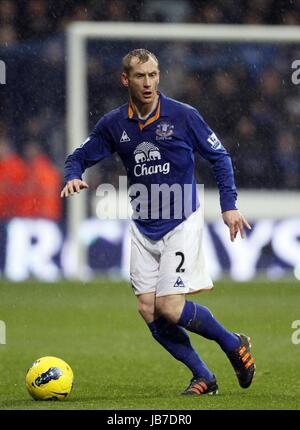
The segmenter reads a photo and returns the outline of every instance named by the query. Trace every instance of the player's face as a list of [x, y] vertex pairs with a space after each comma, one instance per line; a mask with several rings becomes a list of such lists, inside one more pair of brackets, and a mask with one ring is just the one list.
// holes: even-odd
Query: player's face
[[150, 56], [148, 61], [144, 63], [140, 62], [138, 58], [133, 58], [131, 61], [131, 69], [128, 75], [125, 73], [122, 74], [122, 81], [125, 86], [128, 87], [130, 96], [134, 102], [138, 102], [142, 104], [149, 104], [153, 103], [157, 96], [157, 89], [159, 81], [159, 71], [158, 66], [155, 60]]

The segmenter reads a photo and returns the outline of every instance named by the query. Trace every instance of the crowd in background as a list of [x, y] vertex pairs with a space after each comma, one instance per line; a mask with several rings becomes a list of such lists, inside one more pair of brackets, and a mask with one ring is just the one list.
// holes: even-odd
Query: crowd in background
[[[7, 85], [0, 85], [0, 169], [1, 175], [0, 198], [0, 217], [23, 216], [40, 216], [59, 220], [63, 214], [58, 192], [62, 183], [63, 162], [66, 155], [66, 90], [65, 67], [66, 58], [65, 31], [69, 23], [76, 20], [159, 22], [290, 25], [300, 25], [300, 0], [289, 1], [277, 0], [225, 0], [221, 1], [181, 0], [97, 0], [84, 1], [0, 0], [0, 57], [7, 65]], [[291, 62], [300, 58], [300, 49], [295, 45], [163, 43], [144, 43], [139, 44], [154, 51], [160, 59], [161, 88], [167, 95], [196, 106], [232, 155], [238, 188], [264, 188], [295, 189], [300, 186], [300, 161], [299, 138], [300, 116], [300, 85], [294, 85], [291, 80]], [[127, 42], [90, 42], [88, 48], [88, 85], [89, 127], [92, 128], [102, 114], [126, 101], [126, 91], [121, 88], [119, 77], [121, 57], [137, 44]], [[102, 162], [93, 173], [92, 181], [95, 186], [102, 181], [118, 184], [118, 174], [124, 174], [122, 167], [114, 158]], [[200, 158], [197, 162], [197, 179], [209, 186], [216, 186], [210, 170]], [[20, 197], [15, 205], [5, 203], [12, 191]]]
[[68, 23], [75, 20], [119, 21], [160, 22], [214, 23], [241, 24], [269, 24], [300, 25], [300, 0], [294, 0], [67, 0], [63, 1], [53, 0], [1, 0], [0, 7], [0, 17], [1, 23], [0, 40], [5, 40], [10, 42], [27, 40], [35, 37], [42, 38], [50, 36], [55, 32], [64, 31]]
[[59, 195], [61, 184], [61, 175], [59, 171], [44, 153], [39, 143], [32, 141], [25, 144], [23, 150], [23, 156], [20, 156], [14, 149], [6, 137], [0, 137], [0, 218], [6, 220], [15, 217], [47, 218], [56, 221], [60, 221], [62, 214], [62, 207]]

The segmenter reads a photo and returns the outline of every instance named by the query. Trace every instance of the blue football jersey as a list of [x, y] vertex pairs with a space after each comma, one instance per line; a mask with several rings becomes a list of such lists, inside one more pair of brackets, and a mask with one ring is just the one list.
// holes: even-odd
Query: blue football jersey
[[[158, 240], [187, 218], [199, 205], [194, 171], [195, 167], [195, 151], [211, 163], [220, 194], [220, 203], [222, 212], [235, 209], [237, 194], [235, 185], [231, 158], [216, 135], [209, 127], [196, 109], [188, 105], [167, 97], [161, 92], [156, 108], [145, 121], [141, 121], [134, 112], [130, 104], [125, 104], [103, 116], [96, 125], [86, 141], [69, 156], [65, 163], [65, 180], [69, 181], [76, 178], [81, 179], [84, 170], [117, 151], [126, 169], [134, 213], [134, 220], [141, 233], [153, 240]], [[163, 188], [167, 193], [159, 193]], [[167, 195], [168, 188], [171, 192]]]

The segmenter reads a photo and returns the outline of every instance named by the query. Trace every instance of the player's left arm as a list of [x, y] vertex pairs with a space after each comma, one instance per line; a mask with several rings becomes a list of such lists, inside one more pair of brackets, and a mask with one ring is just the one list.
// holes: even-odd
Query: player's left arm
[[245, 218], [240, 212], [239, 210], [230, 210], [223, 212], [222, 215], [224, 223], [228, 226], [230, 233], [230, 238], [232, 242], [234, 241], [238, 233], [239, 231], [241, 236], [243, 239], [245, 236], [244, 227], [249, 228], [247, 229], [251, 230], [251, 226], [250, 225]]
[[201, 156], [211, 163], [219, 190], [220, 196], [220, 203], [223, 221], [229, 228], [231, 241], [234, 241], [239, 231], [242, 238], [244, 238], [245, 234], [244, 228], [251, 229], [250, 225], [241, 213], [236, 206], [237, 192], [234, 180], [234, 173], [230, 156], [214, 132], [208, 126], [198, 111], [194, 109], [190, 111], [188, 118], [188, 123], [195, 150], [199, 152]]

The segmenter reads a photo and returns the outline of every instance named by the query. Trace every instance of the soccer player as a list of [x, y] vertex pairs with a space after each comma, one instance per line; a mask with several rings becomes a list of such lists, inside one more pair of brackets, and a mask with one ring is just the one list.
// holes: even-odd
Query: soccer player
[[[101, 118], [85, 142], [68, 157], [65, 164], [65, 184], [60, 197], [72, 195], [89, 186], [82, 178], [84, 170], [117, 151], [126, 169], [129, 185], [142, 193], [144, 189], [148, 192], [139, 201], [144, 210], [136, 213], [131, 223], [131, 256], [130, 273], [132, 286], [137, 298], [139, 312], [147, 324], [153, 336], [172, 356], [186, 365], [192, 372], [192, 380], [182, 394], [189, 395], [216, 394], [218, 390], [217, 379], [192, 346], [187, 331], [193, 332], [218, 343], [231, 362], [241, 387], [246, 388], [250, 386], [255, 372], [255, 365], [250, 350], [250, 340], [247, 336], [229, 331], [214, 317], [208, 308], [186, 298], [188, 294], [212, 288], [212, 282], [205, 266], [202, 248], [203, 227], [194, 174], [194, 152], [198, 152], [211, 163], [218, 187], [223, 220], [229, 228], [231, 241], [235, 240], [238, 233], [244, 238], [244, 228], [252, 228], [236, 207], [237, 196], [231, 160], [227, 151], [196, 109], [166, 96], [158, 90], [160, 72], [158, 60], [154, 54], [144, 49], [137, 49], [128, 53], [123, 59], [122, 83], [128, 90], [129, 102], [115, 109]], [[175, 192], [167, 202], [151, 198], [155, 186], [179, 186], [182, 191], [181, 198], [175, 199]], [[163, 216], [167, 205], [171, 216]], [[178, 206], [182, 211], [178, 216]], [[183, 203], [188, 201], [189, 207]]]

